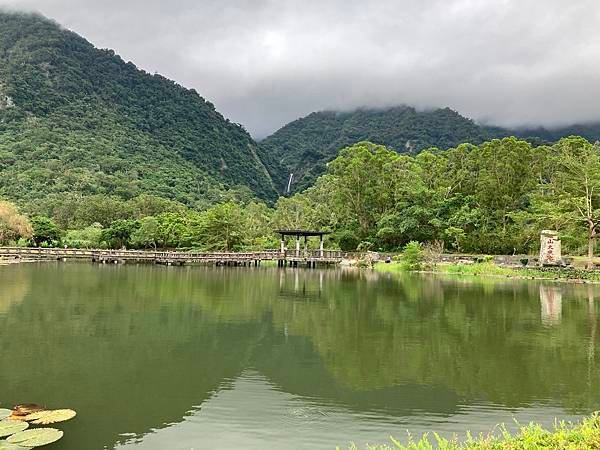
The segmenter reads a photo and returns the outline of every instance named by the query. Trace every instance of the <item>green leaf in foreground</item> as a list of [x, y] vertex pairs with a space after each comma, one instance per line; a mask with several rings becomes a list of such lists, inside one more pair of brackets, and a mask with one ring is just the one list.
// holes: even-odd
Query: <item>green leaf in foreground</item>
[[0, 408], [0, 420], [2, 420], [6, 418], [11, 415], [12, 411], [10, 409], [6, 409]]
[[60, 430], [52, 428], [39, 428], [24, 431], [11, 436], [6, 440], [10, 443], [21, 445], [27, 447], [36, 447], [46, 445], [57, 441], [63, 437], [64, 433]]
[[25, 422], [7, 419], [0, 421], [0, 437], [9, 436], [16, 433], [21, 432], [29, 427], [29, 423]]

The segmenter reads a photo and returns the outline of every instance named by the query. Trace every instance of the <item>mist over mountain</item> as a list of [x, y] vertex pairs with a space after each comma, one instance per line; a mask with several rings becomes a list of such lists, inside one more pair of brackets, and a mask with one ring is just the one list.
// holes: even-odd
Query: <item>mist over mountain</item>
[[357, 0], [283, 1], [256, 0], [250, 1], [179, 0], [171, 3], [160, 0], [0, 0], [0, 5], [39, 11], [103, 48], [109, 48], [151, 73], [157, 72], [199, 92], [234, 122], [241, 123], [256, 138], [262, 139], [291, 121], [315, 111], [389, 107], [406, 104], [421, 110], [447, 106], [478, 123], [507, 127], [554, 127], [600, 120], [595, 98], [600, 97], [597, 57], [600, 52], [600, 10], [596, 0], [546, 0], [541, 7], [538, 0], [501, 0], [482, 2], [459, 0], [378, 0], [367, 4]]
[[257, 144], [243, 127], [223, 117], [212, 104], [197, 93], [157, 74], [152, 75], [121, 59], [114, 51], [97, 49], [82, 37], [37, 14], [0, 11], [0, 195], [21, 203], [42, 199], [59, 202], [62, 195], [114, 195], [126, 199], [145, 193], [179, 201], [190, 206], [211, 204], [238, 193], [270, 200], [285, 192], [289, 178], [293, 173], [292, 193], [309, 187], [342, 148], [366, 140], [386, 145], [401, 153], [415, 153], [430, 146], [445, 149], [466, 142], [477, 144], [493, 138], [515, 135], [539, 143], [550, 142], [571, 134], [581, 135], [593, 141], [600, 138], [600, 125], [581, 125], [552, 129], [508, 129], [481, 125], [448, 108], [423, 110], [408, 106], [374, 109], [364, 108], [346, 112], [328, 111], [316, 112], [291, 122]]

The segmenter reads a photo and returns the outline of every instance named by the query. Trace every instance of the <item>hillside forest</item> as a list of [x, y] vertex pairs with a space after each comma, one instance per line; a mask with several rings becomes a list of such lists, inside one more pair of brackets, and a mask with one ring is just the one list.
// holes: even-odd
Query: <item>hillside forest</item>
[[72, 247], [144, 248], [168, 248], [210, 250], [241, 250], [278, 248], [278, 241], [272, 230], [280, 228], [321, 229], [331, 231], [326, 244], [332, 249], [393, 251], [401, 249], [410, 241], [443, 243], [447, 251], [498, 254], [529, 253], [537, 250], [540, 230], [550, 228], [560, 231], [565, 251], [575, 254], [593, 253], [600, 220], [600, 146], [580, 137], [565, 138], [552, 145], [535, 146], [524, 140], [511, 137], [487, 141], [479, 145], [462, 144], [444, 151], [432, 148], [415, 155], [402, 155], [381, 145], [363, 141], [343, 149], [311, 188], [290, 197], [280, 197], [273, 206], [254, 198], [232, 199], [203, 209], [191, 208], [181, 203], [146, 194], [126, 200], [111, 195], [67, 196], [62, 201], [42, 206], [43, 215], [32, 209], [20, 213], [8, 202], [0, 203], [0, 243], [26, 245], [66, 245]]
[[37, 209], [39, 204], [62, 200], [64, 195], [75, 193], [83, 196], [114, 195], [127, 200], [145, 193], [171, 199], [196, 208], [225, 201], [232, 196], [252, 196], [273, 200], [276, 194], [269, 175], [257, 155], [257, 145], [243, 127], [228, 120], [194, 90], [187, 89], [158, 74], [150, 74], [123, 60], [111, 50], [97, 48], [80, 36], [39, 15], [0, 11], [0, 196]]
[[[287, 124], [259, 143], [259, 153], [273, 180], [278, 192], [283, 193], [289, 189], [292, 193], [299, 192], [313, 185], [316, 179], [326, 171], [327, 163], [337, 157], [339, 150], [364, 140], [383, 145], [399, 153], [413, 155], [432, 147], [447, 149], [467, 142], [477, 145], [489, 140], [515, 136], [537, 145], [553, 143], [564, 137], [575, 135], [584, 137], [592, 142], [600, 139], [600, 124], [577, 125], [549, 130], [543, 128], [531, 129], [510, 129], [481, 125], [449, 108], [443, 108], [419, 111], [408, 105], [380, 109], [359, 109], [351, 112], [329, 111], [316, 112]], [[290, 174], [294, 175], [290, 184]]]

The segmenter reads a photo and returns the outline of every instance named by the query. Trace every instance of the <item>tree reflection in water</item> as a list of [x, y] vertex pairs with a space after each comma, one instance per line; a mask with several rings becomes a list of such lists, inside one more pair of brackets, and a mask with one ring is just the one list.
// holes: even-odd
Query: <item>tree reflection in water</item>
[[595, 349], [599, 316], [595, 303], [597, 286], [550, 285], [539, 282], [407, 275], [391, 276], [364, 271], [128, 266], [122, 267], [69, 264], [0, 267], [3, 290], [0, 294], [1, 384], [6, 395], [2, 404], [35, 401], [58, 407], [66, 405], [79, 410], [78, 420], [66, 426], [64, 449], [112, 447], [126, 433], [142, 434], [177, 421], [217, 393], [228, 389], [245, 369], [256, 370], [279, 390], [345, 411], [381, 413], [387, 416], [452, 415], [466, 405], [484, 402], [507, 409], [539, 404], [563, 408], [572, 413], [588, 413], [600, 406], [599, 374]]

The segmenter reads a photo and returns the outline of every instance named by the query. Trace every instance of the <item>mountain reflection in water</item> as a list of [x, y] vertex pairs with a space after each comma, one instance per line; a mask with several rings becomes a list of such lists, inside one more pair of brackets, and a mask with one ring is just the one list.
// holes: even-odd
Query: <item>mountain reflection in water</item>
[[597, 287], [520, 281], [407, 275], [392, 276], [366, 272], [331, 270], [124, 266], [96, 266], [85, 264], [39, 264], [0, 266], [0, 381], [3, 387], [2, 405], [31, 401], [79, 410], [77, 419], [66, 424], [61, 449], [142, 448], [146, 449], [235, 448], [264, 448], [275, 442], [278, 448], [327, 448], [353, 441], [381, 441], [391, 434], [399, 437], [432, 429], [444, 432], [487, 431], [498, 422], [518, 420], [551, 422], [555, 416], [570, 418], [599, 409], [598, 332]]

